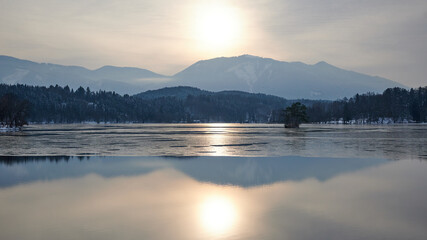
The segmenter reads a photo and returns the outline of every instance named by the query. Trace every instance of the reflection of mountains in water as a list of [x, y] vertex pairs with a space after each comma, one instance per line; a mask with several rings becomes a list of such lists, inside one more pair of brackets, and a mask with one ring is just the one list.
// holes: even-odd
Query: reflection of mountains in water
[[0, 157], [0, 172], [0, 187], [13, 186], [22, 183], [37, 181], [46, 181], [65, 178], [79, 177], [90, 174], [96, 174], [108, 178], [122, 176], [133, 176], [145, 174], [159, 169], [172, 168], [184, 173], [197, 181], [223, 185], [234, 185], [244, 187], [248, 187], [271, 184], [282, 181], [301, 181], [305, 179], [313, 178], [323, 181], [338, 175], [364, 169], [385, 163], [384, 159], [329, 158], [319, 158], [288, 156], [284, 157], [182, 157], [178, 158], [164, 157], [102, 157], [98, 156], [90, 157], [65, 157], [54, 156], [52, 157]]
[[381, 159], [367, 159], [345, 158], [318, 158], [306, 157], [288, 156], [286, 157], [200, 157], [196, 160], [186, 161], [185, 163], [179, 162], [174, 162], [175, 168], [199, 181], [208, 182], [224, 185], [235, 185], [243, 187], [250, 187], [260, 185], [266, 185], [282, 181], [300, 181], [311, 178], [314, 178], [320, 181], [325, 181], [337, 175], [367, 168], [384, 163], [387, 160]]

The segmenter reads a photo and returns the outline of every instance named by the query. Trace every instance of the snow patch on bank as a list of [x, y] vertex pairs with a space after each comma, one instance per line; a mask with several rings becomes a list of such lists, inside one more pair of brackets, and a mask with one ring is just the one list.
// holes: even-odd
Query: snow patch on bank
[[17, 127], [8, 127], [0, 126], [0, 132], [10, 132], [21, 131], [22, 129], [23, 128]]

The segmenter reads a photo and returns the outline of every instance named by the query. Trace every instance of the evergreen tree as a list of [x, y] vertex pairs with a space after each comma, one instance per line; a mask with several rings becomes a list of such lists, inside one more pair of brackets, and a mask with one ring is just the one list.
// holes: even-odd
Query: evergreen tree
[[306, 122], [308, 121], [306, 111], [307, 107], [299, 102], [297, 102], [288, 107], [284, 110], [285, 120], [285, 128], [299, 128], [300, 123]]

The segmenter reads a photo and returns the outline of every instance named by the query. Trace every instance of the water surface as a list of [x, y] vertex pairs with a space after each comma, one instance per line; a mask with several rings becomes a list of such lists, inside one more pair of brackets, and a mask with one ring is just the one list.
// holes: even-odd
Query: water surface
[[300, 129], [284, 129], [278, 125], [207, 124], [187, 125], [170, 125], [137, 125], [49, 125], [29, 126], [24, 132], [0, 134], [0, 239], [103, 239], [334, 239], [427, 239], [427, 192], [425, 188], [427, 180], [427, 125], [387, 126], [331, 126], [305, 125]]
[[0, 133], [0, 155], [24, 156], [33, 155], [57, 155], [72, 156], [77, 155], [130, 156], [286, 156], [293, 155], [317, 157], [379, 157], [395, 159], [410, 158], [414, 159], [427, 158], [427, 125], [382, 125], [378, 126], [366, 125], [304, 125], [299, 129], [284, 129], [283, 125], [267, 124], [142, 124], [88, 125], [72, 124], [70, 125], [31, 125], [22, 132], [10, 133]]

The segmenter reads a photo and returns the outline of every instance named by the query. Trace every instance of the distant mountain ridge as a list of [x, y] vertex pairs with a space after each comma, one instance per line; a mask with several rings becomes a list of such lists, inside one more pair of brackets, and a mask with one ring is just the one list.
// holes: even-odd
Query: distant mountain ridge
[[[154, 99], [164, 97], [170, 97], [180, 99], [186, 99], [189, 95], [196, 96], [201, 96], [201, 95], [205, 96], [216, 95], [214, 96], [229, 95], [251, 97], [259, 96], [274, 99], [287, 100], [277, 96], [260, 93], [251, 93], [242, 91], [232, 90], [228, 90], [215, 92], [211, 91], [203, 90], [195, 87], [185, 86], [178, 86], [174, 87], [167, 87], [159, 89], [154, 90], [150, 90], [133, 95], [142, 99]], [[289, 101], [294, 101], [293, 99]]]
[[30, 85], [41, 86], [58, 85], [63, 86], [67, 85], [72, 88], [76, 89], [81, 86], [85, 87], [89, 87], [94, 90], [103, 90], [114, 91], [123, 94], [133, 90], [132, 94], [146, 90], [146, 86], [150, 84], [154, 79], [159, 80], [167, 77], [145, 69], [126, 67], [105, 66], [95, 70], [90, 70], [83, 67], [75, 66], [68, 66], [46, 63], [38, 63], [6, 56], [0, 56], [0, 83], [13, 84], [17, 83]]
[[204, 90], [202, 90], [198, 88], [186, 86], [178, 86], [176, 87], [167, 87], [155, 90], [150, 90], [134, 95], [142, 99], [155, 99], [161, 97], [175, 97], [179, 99], [183, 99], [188, 98], [186, 97], [190, 95], [194, 96], [205, 95], [210, 95], [214, 93]]
[[173, 76], [175, 80], [172, 84], [179, 85], [193, 86], [212, 91], [231, 90], [237, 90], [256, 93], [259, 92], [284, 97], [290, 99], [304, 98], [311, 99], [327, 99], [332, 100], [345, 97], [351, 97], [357, 93], [374, 92], [381, 92], [390, 87], [399, 87], [406, 88], [402, 84], [383, 78], [370, 76], [338, 68], [325, 62], [320, 62], [314, 65], [310, 65], [299, 62], [285, 62], [248, 55], [244, 55], [236, 57], [223, 57], [200, 61]]
[[397, 87], [407, 88], [404, 85], [384, 78], [371, 76], [338, 68], [325, 62], [310, 65], [299, 62], [285, 62], [272, 59], [248, 55], [243, 55], [236, 57], [223, 57], [199, 61], [180, 72], [172, 76], [161, 75], [145, 69], [126, 67], [105, 66], [95, 70], [91, 70], [76, 66], [65, 66], [53, 64], [37, 63], [6, 56], [0, 56], [0, 83], [13, 84], [19, 83], [23, 84], [44, 86], [57, 85], [63, 86], [68, 85], [76, 90], [79, 86], [88, 87], [94, 90], [103, 90], [114, 91], [121, 94], [136, 94], [142, 92], [166, 87], [183, 86], [190, 86], [214, 92], [231, 90], [274, 95], [290, 99], [323, 99], [332, 100], [345, 97], [351, 97], [357, 93], [374, 92], [383, 92], [386, 88]]

